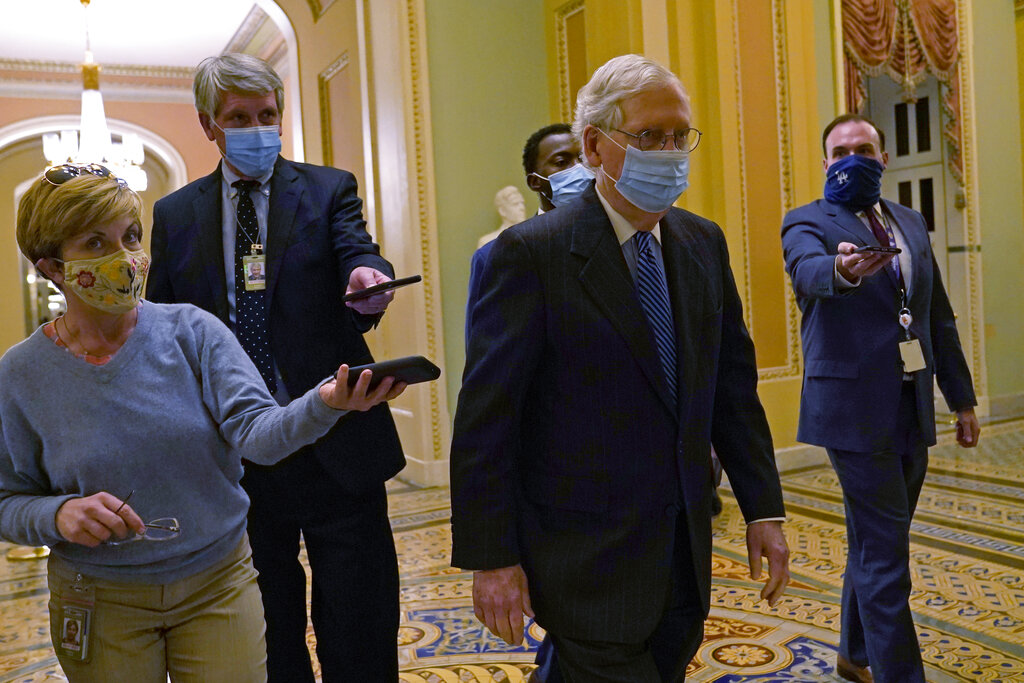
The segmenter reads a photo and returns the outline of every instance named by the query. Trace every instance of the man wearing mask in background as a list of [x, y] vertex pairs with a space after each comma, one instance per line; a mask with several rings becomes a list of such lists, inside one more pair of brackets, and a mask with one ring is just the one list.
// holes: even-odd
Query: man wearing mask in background
[[[279, 156], [283, 101], [282, 80], [266, 62], [247, 54], [225, 54], [202, 61], [193, 82], [196, 106], [204, 134], [219, 148], [224, 160], [212, 174], [188, 185], [155, 203], [152, 243], [153, 261], [146, 297], [155, 302], [192, 303], [211, 312], [232, 327], [277, 400], [283, 404], [320, 382], [341, 363], [356, 365], [373, 361], [362, 335], [378, 322], [393, 295], [389, 293], [342, 304], [342, 295], [392, 279], [394, 272], [366, 231], [354, 176], [346, 171], [289, 161]], [[404, 467], [404, 458], [389, 408], [384, 404], [342, 421], [324, 437], [271, 468], [247, 463], [242, 483], [251, 500], [247, 526], [267, 621], [268, 672], [271, 683], [314, 683], [307, 645], [306, 578], [298, 557], [301, 534], [312, 574], [312, 617], [323, 681], [397, 681], [398, 577], [396, 555], [388, 518], [384, 482]], [[249, 281], [245, 274], [259, 264], [264, 279]]]
[[[569, 124], [558, 123], [547, 126], [533, 133], [528, 139], [523, 149], [522, 160], [527, 186], [537, 194], [539, 202], [538, 215], [567, 204], [580, 195], [593, 179], [593, 173], [580, 163], [580, 148]], [[468, 292], [466, 318], [466, 333], [468, 338], [473, 309], [480, 295], [481, 276], [493, 244], [493, 239], [479, 247], [472, 256]]]
[[920, 213], [881, 198], [881, 177], [888, 159], [880, 130], [866, 118], [848, 114], [837, 117], [823, 131], [825, 198], [791, 211], [784, 219], [782, 237], [786, 265], [801, 310], [804, 374], [798, 435], [800, 441], [825, 447], [843, 489], [849, 547], [842, 597], [841, 636], [836, 672], [846, 680], [882, 683], [924, 683], [923, 665], [910, 609], [909, 527], [926, 472], [929, 447], [936, 442], [933, 400], [933, 377], [957, 417], [957, 440], [962, 447], [975, 447], [980, 430], [973, 408], [976, 402], [969, 371], [961, 348], [953, 314], [931, 250], [925, 219]]
[[579, 93], [574, 133], [596, 178], [575, 201], [505, 230], [495, 241], [476, 306], [451, 448], [453, 566], [474, 570], [475, 615], [509, 644], [522, 642], [524, 615], [534, 616], [553, 644], [559, 672], [566, 682], [657, 683], [680, 680], [700, 644], [710, 599], [712, 476], [710, 450], [713, 442], [745, 516], [752, 575], [757, 579], [765, 556], [772, 574], [760, 594], [774, 605], [788, 581], [788, 550], [780, 524], [785, 511], [767, 422], [756, 392], [757, 369], [720, 227], [672, 205], [687, 186], [689, 156], [700, 136], [691, 126], [689, 100], [677, 76], [650, 60], [627, 54], [602, 65]]

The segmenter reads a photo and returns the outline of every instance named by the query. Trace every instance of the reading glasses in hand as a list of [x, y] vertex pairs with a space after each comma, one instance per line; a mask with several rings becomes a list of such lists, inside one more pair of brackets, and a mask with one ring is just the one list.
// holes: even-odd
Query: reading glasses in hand
[[636, 139], [638, 148], [642, 151], [664, 150], [670, 137], [674, 139], [674, 146], [676, 150], [687, 152], [693, 151], [700, 141], [702, 134], [697, 128], [686, 128], [667, 133], [659, 129], [647, 129], [637, 133], [631, 133], [614, 127], [614, 130]]
[[178, 520], [174, 518], [157, 518], [145, 524], [145, 532], [141, 534], [133, 532], [127, 537], [120, 539], [112, 537], [103, 543], [107, 545], [114, 546], [140, 541], [150, 541], [157, 542], [170, 540], [176, 538], [180, 533], [180, 526]]

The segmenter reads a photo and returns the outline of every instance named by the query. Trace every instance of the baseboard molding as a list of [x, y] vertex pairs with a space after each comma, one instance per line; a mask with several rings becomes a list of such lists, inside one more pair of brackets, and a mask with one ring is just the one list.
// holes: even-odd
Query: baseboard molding
[[778, 472], [784, 472], [811, 466], [818, 466], [830, 463], [824, 447], [800, 444], [792, 447], [776, 449], [775, 456]]
[[421, 460], [407, 456], [407, 466], [396, 476], [404, 481], [421, 487], [442, 486], [449, 486], [449, 460]]
[[989, 397], [989, 416], [994, 419], [1001, 419], [1016, 418], [1024, 416], [1024, 393], [1018, 393]]

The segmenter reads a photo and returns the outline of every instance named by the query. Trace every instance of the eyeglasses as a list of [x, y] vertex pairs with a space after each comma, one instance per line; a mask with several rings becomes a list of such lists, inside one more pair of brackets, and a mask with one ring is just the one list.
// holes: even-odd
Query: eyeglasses
[[702, 133], [697, 128], [686, 128], [676, 130], [670, 135], [659, 129], [646, 129], [637, 134], [627, 132], [620, 129], [614, 128], [613, 130], [637, 139], [637, 146], [642, 151], [662, 150], [666, 147], [668, 139], [672, 137], [674, 141], [674, 146], [677, 151], [691, 152], [699, 143]]
[[180, 528], [178, 520], [174, 518], [159, 518], [151, 521], [145, 524], [145, 532], [142, 534], [134, 534], [122, 539], [112, 538], [105, 541], [104, 545], [115, 546], [138, 541], [152, 541], [156, 542], [170, 540], [177, 537], [180, 533]]
[[122, 187], [128, 188], [126, 181], [116, 176], [106, 167], [97, 163], [83, 164], [66, 163], [47, 168], [44, 173], [44, 179], [51, 184], [57, 186], [82, 175], [92, 175], [100, 177], [108, 177], [116, 181]]

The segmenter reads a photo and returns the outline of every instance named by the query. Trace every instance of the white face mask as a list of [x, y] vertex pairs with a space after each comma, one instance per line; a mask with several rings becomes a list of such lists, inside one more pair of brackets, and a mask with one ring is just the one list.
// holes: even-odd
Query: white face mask
[[628, 201], [641, 210], [651, 213], [660, 213], [670, 208], [688, 186], [689, 162], [689, 152], [682, 150], [660, 150], [642, 151], [632, 146], [624, 147], [602, 130], [598, 129], [611, 141], [626, 152], [625, 159], [618, 179], [613, 178], [616, 190]]

